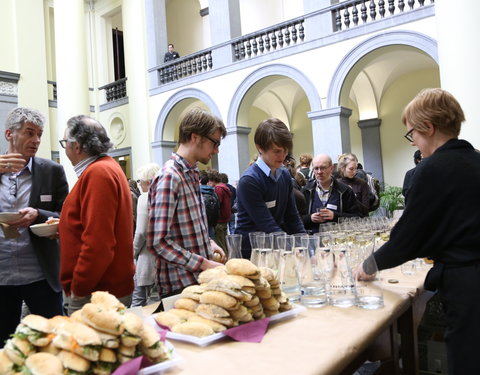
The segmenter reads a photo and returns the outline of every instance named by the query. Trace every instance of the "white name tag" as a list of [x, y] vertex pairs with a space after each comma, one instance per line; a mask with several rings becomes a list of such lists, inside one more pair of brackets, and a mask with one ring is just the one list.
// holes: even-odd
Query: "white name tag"
[[331, 204], [327, 204], [326, 208], [329, 209], [333, 210], [337, 210], [337, 205]]
[[51, 202], [52, 200], [52, 195], [41, 195], [40, 197], [40, 201], [43, 202]]
[[267, 208], [272, 208], [276, 206], [276, 200], [267, 202], [266, 203]]

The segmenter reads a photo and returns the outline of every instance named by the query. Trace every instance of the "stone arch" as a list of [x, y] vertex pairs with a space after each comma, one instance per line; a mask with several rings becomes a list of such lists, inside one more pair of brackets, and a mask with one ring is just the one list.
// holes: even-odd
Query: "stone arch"
[[236, 127], [238, 112], [242, 101], [247, 92], [255, 83], [264, 78], [269, 76], [276, 75], [285, 76], [295, 81], [304, 91], [310, 103], [311, 111], [317, 111], [321, 109], [320, 97], [316, 88], [307, 76], [299, 70], [290, 66], [282, 64], [274, 64], [262, 67], [255, 71], [245, 78], [243, 82], [239, 86], [233, 96], [229, 108], [227, 118], [227, 129]]
[[221, 115], [217, 105], [209, 95], [202, 91], [198, 89], [192, 88], [187, 88], [179, 91], [170, 97], [166, 102], [160, 111], [157, 120], [155, 127], [154, 137], [154, 141], [163, 141], [164, 127], [167, 118], [172, 109], [181, 101], [187, 99], [196, 99], [206, 104], [213, 114], [220, 118], [221, 118]]
[[342, 88], [346, 78], [353, 67], [360, 59], [370, 52], [382, 47], [394, 45], [407, 45], [418, 49], [428, 54], [438, 65], [438, 59], [437, 42], [429, 36], [417, 32], [407, 31], [394, 31], [377, 35], [361, 43], [353, 49], [343, 58], [333, 76], [329, 88], [327, 98], [327, 108], [333, 108], [341, 105], [340, 100]]

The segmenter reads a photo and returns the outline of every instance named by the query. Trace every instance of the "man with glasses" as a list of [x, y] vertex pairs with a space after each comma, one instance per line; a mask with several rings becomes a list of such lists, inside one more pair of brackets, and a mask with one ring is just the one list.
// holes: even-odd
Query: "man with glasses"
[[[68, 190], [66, 177], [62, 166], [52, 161], [35, 156], [41, 141], [45, 119], [41, 113], [34, 109], [19, 107], [14, 109], [8, 114], [5, 125], [5, 136], [8, 143], [8, 154], [15, 153], [14, 158], [4, 163], [7, 158], [0, 157], [0, 212], [14, 212], [20, 214], [17, 219], [1, 223], [0, 244], [0, 347], [4, 346], [4, 341], [13, 333], [21, 318], [22, 301], [25, 302], [31, 313], [48, 317], [63, 314], [62, 291], [59, 278], [59, 249], [57, 240], [38, 236], [29, 231], [29, 225], [43, 223], [50, 217], [58, 217]], [[16, 162], [20, 157], [23, 164]]]
[[180, 293], [185, 287], [197, 283], [197, 277], [200, 271], [222, 265], [212, 260], [214, 250], [224, 256], [224, 252], [209, 237], [205, 208], [201, 196], [197, 163], [207, 164], [215, 154], [219, 152], [220, 141], [226, 134], [225, 126], [219, 118], [204, 110], [196, 108], [188, 112], [180, 123], [179, 131], [178, 148], [172, 155], [170, 160], [166, 162], [158, 176], [153, 180], [149, 192], [149, 221], [147, 243], [147, 248], [157, 256], [157, 276], [160, 296], [165, 297]]
[[61, 280], [65, 293], [69, 297], [68, 310], [69, 316], [91, 300], [91, 293], [98, 291], [106, 291], [114, 295], [125, 305], [129, 307], [134, 287], [133, 230], [132, 199], [126, 176], [117, 162], [106, 154], [112, 145], [106, 131], [100, 123], [92, 118], [81, 115], [70, 118], [67, 122], [64, 138], [60, 142], [73, 166], [78, 179], [75, 185], [65, 200], [59, 227], [61, 254]]
[[328, 155], [320, 154], [313, 158], [312, 163], [312, 168], [315, 179], [308, 182], [303, 191], [306, 200], [307, 208], [307, 212], [302, 214], [302, 218], [305, 228], [315, 233], [319, 231], [319, 226], [323, 223], [337, 221], [339, 217], [360, 217], [361, 215], [354, 192], [349, 186], [332, 177], [333, 169], [332, 159]]

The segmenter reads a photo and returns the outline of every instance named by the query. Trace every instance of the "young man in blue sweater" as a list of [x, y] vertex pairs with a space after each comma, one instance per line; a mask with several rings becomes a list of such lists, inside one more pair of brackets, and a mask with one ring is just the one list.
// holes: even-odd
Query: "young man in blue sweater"
[[287, 169], [283, 165], [283, 161], [293, 147], [292, 136], [286, 125], [281, 121], [275, 118], [271, 118], [263, 121], [258, 127], [255, 133], [254, 141], [259, 154], [257, 159], [244, 173], [239, 181], [237, 189], [237, 197], [238, 213], [236, 233], [242, 234], [243, 238], [242, 245], [242, 258], [250, 259], [251, 249], [248, 233], [259, 231], [268, 233], [284, 231], [289, 234], [305, 232], [303, 224], [296, 207], [291, 177]]

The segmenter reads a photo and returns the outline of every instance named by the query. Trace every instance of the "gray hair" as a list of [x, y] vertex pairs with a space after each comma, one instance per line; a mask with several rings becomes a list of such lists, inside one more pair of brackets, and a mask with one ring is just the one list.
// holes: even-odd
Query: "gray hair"
[[83, 152], [90, 156], [96, 156], [108, 152], [113, 145], [108, 136], [103, 126], [96, 120], [90, 117], [83, 115], [79, 115], [71, 118], [67, 121], [67, 139], [70, 141], [77, 141], [81, 147]]
[[155, 163], [150, 163], [140, 167], [137, 171], [137, 176], [139, 180], [144, 181], [148, 181], [152, 180], [160, 169], [160, 165], [159, 165]]
[[7, 116], [5, 124], [5, 130], [9, 129], [12, 131], [20, 130], [24, 123], [30, 123], [35, 125], [43, 129], [45, 121], [45, 117], [37, 110], [25, 107], [17, 107], [10, 111]]

